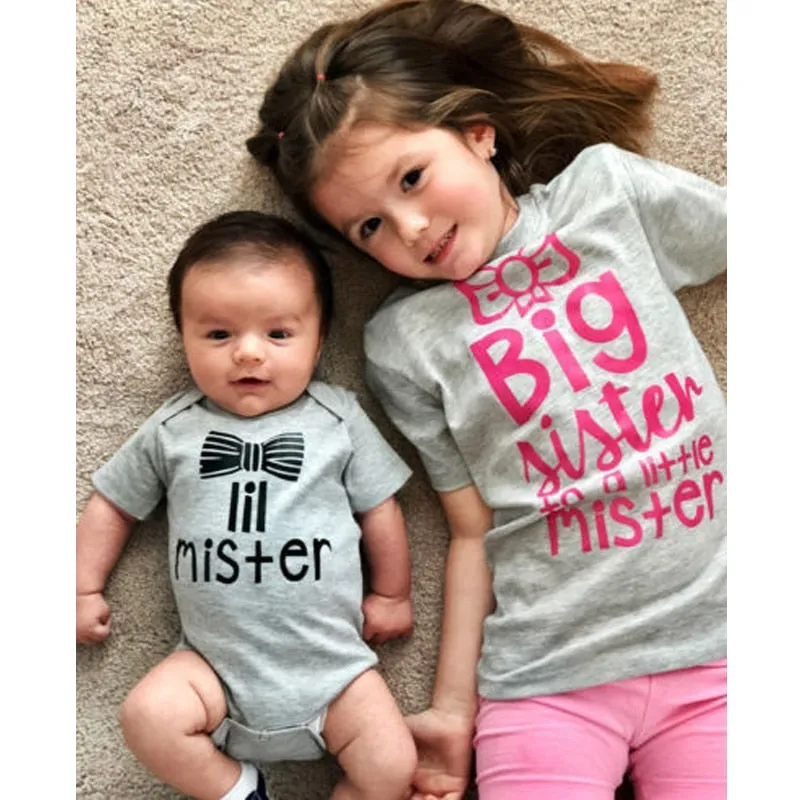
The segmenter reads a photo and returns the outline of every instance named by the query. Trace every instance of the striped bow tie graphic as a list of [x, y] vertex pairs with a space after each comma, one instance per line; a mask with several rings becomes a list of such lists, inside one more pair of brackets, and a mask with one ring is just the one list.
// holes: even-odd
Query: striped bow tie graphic
[[297, 481], [301, 470], [304, 454], [304, 442], [302, 433], [282, 434], [263, 443], [251, 444], [234, 435], [215, 431], [211, 431], [206, 437], [202, 447], [200, 458], [200, 475], [203, 479], [232, 474], [242, 470], [250, 472], [262, 471], [292, 482]]

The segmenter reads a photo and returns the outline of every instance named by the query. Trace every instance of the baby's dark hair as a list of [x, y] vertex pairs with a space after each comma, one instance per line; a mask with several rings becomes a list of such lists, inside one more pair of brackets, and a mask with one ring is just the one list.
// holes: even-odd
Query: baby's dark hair
[[290, 221], [277, 215], [245, 210], [225, 213], [199, 226], [185, 242], [170, 271], [167, 279], [170, 308], [177, 330], [181, 331], [181, 298], [184, 279], [191, 268], [201, 263], [216, 260], [235, 251], [254, 251], [270, 262], [288, 253], [298, 254], [307, 265], [312, 275], [321, 312], [320, 331], [323, 338], [328, 336], [333, 317], [333, 285], [330, 267], [314, 241]]
[[490, 123], [496, 130], [497, 155], [492, 159], [506, 185], [514, 196], [526, 192], [532, 183], [548, 181], [565, 168], [583, 148], [606, 141], [642, 153], [651, 128], [650, 110], [658, 82], [652, 73], [634, 65], [590, 60], [548, 33], [514, 22], [503, 14], [466, 0], [393, 0], [349, 21], [321, 26], [289, 57], [265, 95], [259, 114], [261, 129], [246, 142], [249, 152], [272, 171], [282, 189], [311, 224], [330, 230], [308, 200], [320, 165], [319, 155], [330, 135], [361, 122], [384, 123], [410, 128], [421, 125], [448, 128], [462, 133], [475, 123]]

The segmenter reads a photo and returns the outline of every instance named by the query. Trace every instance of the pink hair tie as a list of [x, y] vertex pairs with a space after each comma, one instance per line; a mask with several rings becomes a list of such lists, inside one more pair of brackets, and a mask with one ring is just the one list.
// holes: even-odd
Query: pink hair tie
[[318, 82], [326, 81], [325, 80], [325, 74], [323, 73], [317, 73], [316, 78]]
[[279, 131], [277, 134], [277, 138], [280, 140], [284, 138], [285, 132], [283, 131]]

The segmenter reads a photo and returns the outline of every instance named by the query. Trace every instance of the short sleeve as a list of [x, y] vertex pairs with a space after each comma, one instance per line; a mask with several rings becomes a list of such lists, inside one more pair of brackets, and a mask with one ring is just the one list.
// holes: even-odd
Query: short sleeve
[[365, 512], [377, 506], [399, 491], [413, 473], [389, 444], [349, 391], [343, 420], [352, 444], [352, 452], [344, 472], [344, 484], [354, 512]]
[[473, 482], [472, 478], [447, 424], [444, 408], [438, 399], [402, 374], [379, 363], [367, 339], [366, 382], [391, 421], [418, 451], [432, 486], [437, 492], [452, 491], [465, 487]]
[[114, 505], [139, 520], [146, 518], [155, 508], [163, 496], [167, 482], [163, 457], [158, 439], [158, 433], [161, 417], [156, 413], [148, 419], [92, 477], [94, 488]]
[[704, 284], [727, 269], [727, 225], [726, 188], [687, 171], [622, 150], [617, 150], [627, 172], [642, 224], [660, 271], [669, 287], [674, 292], [683, 287]]

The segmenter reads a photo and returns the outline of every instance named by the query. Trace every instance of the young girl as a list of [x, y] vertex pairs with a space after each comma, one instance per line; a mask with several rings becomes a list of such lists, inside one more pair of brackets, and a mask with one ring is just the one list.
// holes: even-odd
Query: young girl
[[[124, 703], [121, 719], [125, 739], [135, 755], [161, 780], [199, 800], [268, 800], [263, 776], [251, 762], [317, 759], [329, 749], [347, 774], [333, 792], [332, 800], [405, 800], [416, 764], [414, 744], [400, 711], [375, 668], [376, 655], [363, 639], [381, 641], [411, 632], [410, 567], [403, 516], [393, 495], [411, 475], [348, 391], [312, 380], [333, 311], [329, 268], [312, 242], [285, 219], [254, 212], [229, 212], [199, 227], [187, 241], [169, 275], [170, 303], [195, 386], [167, 400], [93, 477], [96, 490], [79, 520], [77, 534], [77, 642], [100, 642], [109, 635], [110, 615], [102, 590], [136, 519], [144, 519], [166, 493], [169, 522], [170, 575], [181, 622], [180, 647], [141, 679]], [[372, 592], [363, 600], [359, 545], [362, 535], [370, 566]]]
[[311, 221], [337, 233], [390, 270], [416, 282], [392, 296], [365, 329], [368, 379], [390, 418], [418, 449], [445, 512], [451, 534], [439, 661], [431, 709], [409, 719], [420, 751], [416, 797], [460, 798], [467, 784], [472, 735], [481, 800], [610, 798], [628, 770], [638, 798], [722, 799], [725, 795], [726, 699], [726, 413], [724, 396], [673, 292], [709, 280], [726, 268], [725, 189], [637, 154], [646, 136], [656, 80], [642, 68], [589, 61], [557, 40], [476, 4], [452, 0], [415, 0], [383, 6], [357, 19], [319, 29], [291, 57], [262, 102], [260, 131], [247, 144]]

